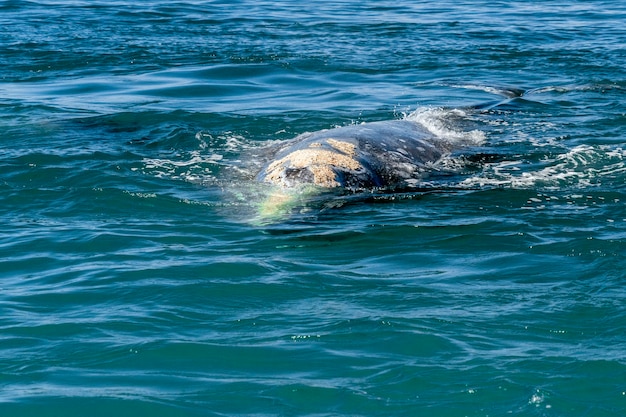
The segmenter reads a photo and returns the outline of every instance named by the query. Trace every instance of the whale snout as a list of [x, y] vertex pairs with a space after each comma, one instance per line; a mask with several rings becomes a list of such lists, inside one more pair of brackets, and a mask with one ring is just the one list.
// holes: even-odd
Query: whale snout
[[350, 178], [358, 178], [360, 183], [376, 183], [371, 173], [358, 157], [355, 144], [330, 138], [322, 142], [312, 142], [289, 152], [272, 162], [259, 173], [257, 179], [263, 182], [289, 187], [304, 183], [326, 188], [343, 187], [350, 186]]

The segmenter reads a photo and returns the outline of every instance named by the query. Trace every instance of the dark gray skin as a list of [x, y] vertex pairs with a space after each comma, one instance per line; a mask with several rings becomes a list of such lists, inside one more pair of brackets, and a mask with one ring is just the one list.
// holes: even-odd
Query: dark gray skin
[[449, 142], [435, 136], [420, 124], [406, 120], [394, 120], [360, 124], [303, 134], [290, 141], [279, 149], [272, 160], [264, 166], [256, 177], [258, 181], [288, 187], [311, 184], [326, 188], [340, 187], [351, 190], [362, 190], [382, 188], [389, 189], [403, 188], [418, 181], [423, 177], [429, 163], [433, 163], [451, 151], [452, 147]]

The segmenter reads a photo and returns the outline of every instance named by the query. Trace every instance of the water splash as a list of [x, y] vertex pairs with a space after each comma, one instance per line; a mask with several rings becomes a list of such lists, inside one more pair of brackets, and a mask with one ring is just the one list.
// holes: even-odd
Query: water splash
[[522, 160], [506, 160], [488, 166], [479, 174], [466, 179], [461, 182], [461, 186], [470, 188], [495, 186], [496, 187], [525, 188], [541, 187], [557, 189], [563, 187], [590, 187], [597, 186], [607, 183], [619, 182], [626, 174], [626, 150], [607, 146], [580, 145], [553, 157], [546, 156], [539, 169], [534, 169]]
[[435, 136], [446, 139], [455, 145], [462, 146], [477, 146], [482, 144], [486, 141], [486, 136], [484, 132], [478, 129], [466, 130], [467, 126], [473, 121], [471, 114], [467, 111], [459, 109], [450, 109], [435, 107], [421, 107], [412, 112], [405, 117], [406, 120], [413, 121], [422, 125]]

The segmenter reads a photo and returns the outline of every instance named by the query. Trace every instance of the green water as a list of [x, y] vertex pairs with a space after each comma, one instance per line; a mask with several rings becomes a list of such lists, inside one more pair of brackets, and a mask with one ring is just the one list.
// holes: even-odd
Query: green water
[[[626, 103], [624, 7], [620, 2], [397, 2], [178, 2], [3, 1], [0, 5], [0, 409], [1, 416], [505, 416], [618, 416], [626, 414], [626, 309], [624, 305], [626, 238]], [[304, 132], [370, 121], [403, 118], [414, 120], [458, 146], [454, 152], [433, 164], [421, 185], [401, 192], [324, 193], [304, 199], [281, 217], [263, 223], [255, 216], [269, 189], [253, 180], [260, 167], [272, 157], [266, 146], [280, 144]]]

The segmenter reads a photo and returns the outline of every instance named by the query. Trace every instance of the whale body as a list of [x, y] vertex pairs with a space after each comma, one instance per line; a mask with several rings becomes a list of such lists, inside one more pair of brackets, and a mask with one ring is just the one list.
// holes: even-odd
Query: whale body
[[359, 124], [302, 134], [285, 144], [275, 153], [274, 158], [263, 167], [256, 177], [257, 181], [273, 184], [285, 188], [291, 188], [303, 185], [311, 185], [324, 188], [333, 188], [342, 187], [349, 190], [362, 190], [382, 188], [402, 188], [420, 181], [427, 170], [427, 165], [438, 160], [451, 151], [452, 147], [449, 142], [436, 136], [419, 123], [407, 120], [393, 120]]

